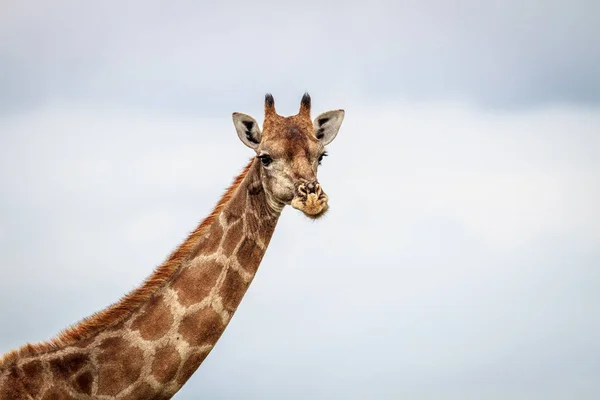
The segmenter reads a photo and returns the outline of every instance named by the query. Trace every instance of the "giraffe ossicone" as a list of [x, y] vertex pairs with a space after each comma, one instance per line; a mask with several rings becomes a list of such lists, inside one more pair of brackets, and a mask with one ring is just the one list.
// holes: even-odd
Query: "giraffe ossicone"
[[262, 130], [255, 119], [245, 114], [233, 113], [233, 122], [240, 140], [257, 153], [226, 191], [211, 213], [142, 284], [116, 303], [84, 319], [49, 341], [25, 345], [0, 357], [0, 399], [164, 399], [172, 397], [194, 373], [212, 349], [230, 321], [255, 274], [267, 248], [284, 205], [290, 205], [311, 218], [319, 218], [328, 210], [328, 199], [317, 179], [317, 170], [325, 154], [325, 146], [335, 139], [344, 117], [344, 110], [327, 111], [311, 121], [311, 100], [308, 94], [303, 95], [298, 114], [286, 118], [277, 114], [273, 97], [269, 93], [265, 97], [265, 112]]

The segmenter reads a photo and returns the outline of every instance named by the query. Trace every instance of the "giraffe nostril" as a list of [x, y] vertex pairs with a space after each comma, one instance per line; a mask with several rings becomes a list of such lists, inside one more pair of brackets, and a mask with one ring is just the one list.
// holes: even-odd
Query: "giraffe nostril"
[[297, 191], [297, 192], [303, 196], [307, 196], [308, 192], [306, 186], [302, 184], [298, 186]]
[[307, 193], [310, 194], [318, 194], [319, 188], [320, 186], [318, 182], [316, 181], [312, 181], [314, 182], [311, 182], [306, 185], [307, 187]]

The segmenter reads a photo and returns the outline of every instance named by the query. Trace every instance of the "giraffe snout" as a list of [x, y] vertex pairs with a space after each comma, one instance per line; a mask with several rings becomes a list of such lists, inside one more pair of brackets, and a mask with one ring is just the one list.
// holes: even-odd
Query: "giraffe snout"
[[311, 218], [317, 218], [323, 215], [328, 210], [328, 197], [322, 189], [317, 180], [309, 182], [302, 182], [296, 185], [294, 198], [291, 203], [292, 207], [298, 209]]

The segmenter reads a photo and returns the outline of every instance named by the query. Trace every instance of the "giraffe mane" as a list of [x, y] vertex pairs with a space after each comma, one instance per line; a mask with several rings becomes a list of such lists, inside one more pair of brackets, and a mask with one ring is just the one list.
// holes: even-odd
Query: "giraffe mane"
[[51, 352], [89, 338], [106, 328], [122, 321], [134, 311], [143, 305], [158, 289], [162, 288], [194, 251], [200, 238], [218, 217], [223, 208], [229, 201], [252, 167], [254, 159], [253, 158], [233, 181], [212, 211], [187, 237], [169, 256], [162, 264], [155, 268], [151, 275], [147, 277], [142, 284], [125, 295], [118, 301], [107, 307], [85, 318], [61, 331], [57, 336], [48, 340], [32, 344], [28, 343], [19, 348], [0, 356], [0, 368], [6, 367], [22, 358]]

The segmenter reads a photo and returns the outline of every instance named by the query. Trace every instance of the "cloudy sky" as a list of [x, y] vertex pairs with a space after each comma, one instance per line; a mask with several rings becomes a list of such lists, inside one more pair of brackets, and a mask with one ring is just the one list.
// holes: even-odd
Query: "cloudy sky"
[[[326, 218], [313, 223], [292, 209], [285, 209], [260, 271], [217, 347], [176, 398], [181, 399], [393, 399], [596, 399], [600, 397], [600, 7], [599, 1], [400, 1], [206, 2], [105, 1], [101, 2], [2, 0], [0, 12], [0, 354], [27, 341], [40, 341], [112, 302], [141, 282], [207, 213], [252, 154], [237, 138], [230, 116], [236, 110], [261, 118], [263, 93], [272, 91], [280, 114], [296, 114], [303, 91], [312, 93], [314, 113], [344, 107], [347, 116], [318, 175], [330, 197], [331, 209]], [[298, 255], [312, 253], [313, 263]]]

